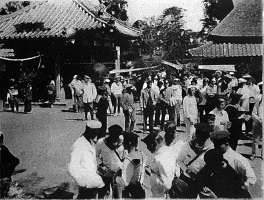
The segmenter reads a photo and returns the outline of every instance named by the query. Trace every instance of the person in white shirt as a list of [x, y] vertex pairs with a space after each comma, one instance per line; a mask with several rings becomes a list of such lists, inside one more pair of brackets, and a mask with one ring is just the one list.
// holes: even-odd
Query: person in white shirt
[[84, 78], [83, 96], [83, 100], [85, 115], [85, 120], [89, 119], [87, 117], [88, 112], [90, 112], [91, 120], [95, 119], [94, 118], [93, 107], [93, 102], [96, 98], [97, 94], [97, 90], [94, 84], [94, 83], [91, 82], [91, 78], [89, 76], [85, 75]]
[[97, 165], [95, 148], [95, 144], [97, 141], [97, 137], [99, 133], [101, 127], [101, 123], [99, 121], [95, 121], [91, 120], [86, 125], [86, 129], [82, 136], [77, 139], [74, 143], [72, 147], [71, 159], [68, 167], [70, 175], [74, 178], [79, 187], [79, 193], [77, 198], [82, 199], [95, 199], [98, 189], [103, 187], [104, 183], [101, 177], [97, 172]]
[[239, 84], [238, 88], [239, 87], [237, 91], [238, 94], [242, 94], [243, 96], [241, 98], [241, 107], [240, 105], [239, 111], [246, 113], [250, 112], [249, 111], [249, 105], [250, 91], [247, 85], [246, 84], [247, 81], [245, 79], [241, 78], [239, 78]]
[[230, 128], [230, 123], [228, 114], [224, 109], [226, 105], [226, 100], [224, 98], [220, 97], [219, 97], [216, 102], [216, 107], [208, 114], [214, 114], [215, 116], [215, 127], [217, 127], [217, 130], [228, 130], [226, 129]]
[[233, 75], [235, 75], [234, 72], [231, 72], [228, 74], [232, 76], [232, 79], [230, 83], [232, 89], [233, 88], [234, 88], [238, 86], [238, 79]]
[[182, 103], [182, 87], [180, 83], [180, 79], [176, 78], [174, 80], [174, 84], [171, 86], [172, 90], [172, 96], [173, 96], [172, 100], [176, 99], [175, 100], [175, 105], [174, 103], [175, 109], [175, 115], [174, 119], [178, 126], [180, 126], [180, 111]]
[[[116, 77], [114, 81], [111, 86], [111, 91], [115, 98], [115, 101], [112, 102], [114, 106], [114, 114], [115, 116], [120, 115], [121, 115], [120, 110], [121, 104], [121, 100], [123, 88], [123, 85], [120, 80], [120, 77]], [[117, 113], [116, 111], [117, 108]]]
[[124, 138], [122, 134], [124, 129], [118, 125], [113, 125], [108, 128], [109, 136], [99, 139], [96, 146], [96, 154], [99, 166], [98, 167], [99, 174], [102, 176], [105, 186], [98, 191], [98, 198], [101, 199], [107, 197], [109, 197], [110, 193], [110, 187], [112, 188], [113, 198], [121, 198], [122, 194], [122, 189], [123, 191], [122, 185], [120, 185], [118, 181], [121, 177], [121, 171], [123, 163], [122, 163], [127, 153], [124, 148], [123, 144]]
[[146, 194], [144, 185], [144, 177], [143, 173], [145, 173], [145, 169], [147, 158], [147, 157], [142, 151], [138, 150], [138, 140], [139, 136], [137, 134], [130, 132], [129, 132], [125, 134], [124, 139], [124, 148], [128, 150], [128, 154], [125, 158], [123, 163], [122, 172], [122, 177], [124, 184], [123, 198], [142, 199], [146, 198]]
[[233, 150], [229, 145], [229, 140], [230, 132], [226, 131], [218, 131], [220, 132], [215, 132], [210, 135], [210, 137], [214, 144], [214, 147], [221, 150], [224, 158], [229, 164], [238, 174], [241, 178], [241, 180], [243, 184], [243, 188], [247, 190], [248, 190], [250, 185], [252, 185], [256, 183], [256, 176], [248, 160], [239, 153]]
[[196, 123], [195, 126], [195, 134], [191, 140], [186, 141], [182, 147], [180, 153], [179, 151], [177, 162], [180, 167], [182, 172], [179, 178], [175, 180], [175, 183], [173, 187], [174, 192], [174, 196], [171, 198], [195, 198], [197, 197], [195, 193], [193, 193], [193, 188], [195, 184], [195, 179], [198, 173], [205, 165], [204, 158], [204, 154], [209, 150], [213, 148], [213, 143], [210, 141], [209, 136], [213, 129], [209, 124], [205, 123]]
[[[262, 126], [263, 112], [263, 107], [262, 90], [263, 82], [258, 83], [258, 84], [260, 91], [260, 96], [255, 104], [255, 105], [252, 112], [253, 124], [253, 137], [252, 150], [252, 154], [251, 159], [254, 159], [256, 156], [256, 151], [261, 138], [262, 138], [263, 130]], [[261, 150], [261, 157], [263, 160], [263, 145], [262, 143]]]
[[165, 133], [166, 132], [162, 131], [158, 133], [154, 133], [150, 134], [141, 141], [146, 142], [147, 148], [154, 156], [154, 160], [152, 164], [150, 165], [151, 171], [150, 182], [151, 186], [152, 198], [165, 198], [166, 192], [171, 189], [173, 178], [174, 180], [175, 170], [175, 156], [172, 152], [170, 148], [166, 145], [165, 138]]
[[204, 78], [203, 81], [201, 88], [200, 86], [201, 101], [198, 106], [199, 115], [200, 119], [200, 122], [205, 122], [206, 120], [206, 116], [207, 112], [206, 114], [207, 108], [206, 109], [207, 99], [207, 91], [209, 79], [208, 78]]
[[[252, 112], [255, 104], [257, 102], [257, 98], [258, 98], [260, 94], [260, 90], [258, 86], [255, 84], [255, 80], [254, 78], [250, 76], [251, 77], [247, 79], [247, 85], [250, 92], [249, 95], [250, 93], [249, 102], [249, 113], [247, 113], [251, 116], [252, 116]], [[253, 121], [251, 118], [250, 120], [246, 121], [245, 126], [246, 124], [246, 132], [250, 132], [252, 131]]]
[[197, 105], [197, 101], [194, 95], [196, 90], [195, 86], [190, 85], [188, 89], [188, 95], [184, 97], [183, 102], [183, 111], [185, 119], [186, 127], [186, 134], [191, 138], [194, 132], [194, 124], [197, 123], [198, 113]]

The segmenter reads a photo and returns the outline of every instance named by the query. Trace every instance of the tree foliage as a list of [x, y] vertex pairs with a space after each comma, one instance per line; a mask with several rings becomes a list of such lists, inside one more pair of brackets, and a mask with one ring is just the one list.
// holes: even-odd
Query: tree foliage
[[166, 8], [158, 18], [154, 17], [147, 18], [143, 20], [136, 21], [133, 26], [141, 29], [143, 34], [141, 42], [142, 53], [146, 54], [153, 55], [157, 52], [163, 51], [168, 53], [165, 56], [167, 60], [181, 59], [185, 57], [186, 52], [188, 48], [191, 48], [194, 43], [194, 38], [196, 37], [195, 33], [190, 30], [185, 30], [184, 27], [185, 22], [183, 18], [184, 9], [173, 6], [175, 7]]
[[0, 9], [0, 15], [6, 15], [12, 13], [25, 7], [29, 5], [30, 5], [30, 1], [11, 1], [7, 3], [6, 2], [5, 6]]
[[209, 32], [222, 20], [227, 16], [234, 7], [233, 5], [233, 1], [231, 0], [203, 0], [204, 8], [204, 17], [202, 20], [204, 29], [203, 27], [203, 29], [205, 32]]
[[123, 21], [127, 21], [128, 19], [126, 7], [127, 7], [127, 1], [125, 0], [99, 0], [100, 6], [100, 12], [104, 12], [105, 11], [107, 12], [116, 18], [121, 20]]

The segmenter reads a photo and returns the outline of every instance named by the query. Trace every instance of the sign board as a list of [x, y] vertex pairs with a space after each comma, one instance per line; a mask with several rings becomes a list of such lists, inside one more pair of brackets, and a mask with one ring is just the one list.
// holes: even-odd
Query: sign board
[[235, 67], [234, 65], [200, 65], [199, 64], [198, 69], [208, 70], [212, 70], [216, 71], [216, 70], [234, 72], [235, 70], [236, 72]]
[[182, 65], [178, 65], [178, 64], [171, 63], [167, 61], [162, 60], [161, 63], [172, 67], [175, 69], [180, 70], [184, 67]]

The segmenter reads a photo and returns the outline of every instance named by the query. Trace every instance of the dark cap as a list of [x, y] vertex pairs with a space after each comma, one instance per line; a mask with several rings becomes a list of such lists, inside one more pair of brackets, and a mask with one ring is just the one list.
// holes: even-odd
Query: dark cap
[[123, 128], [120, 126], [116, 124], [111, 126], [108, 128], [109, 133], [109, 137], [114, 138], [114, 139], [119, 138], [120, 134], [121, 136], [123, 132]]
[[198, 123], [193, 126], [196, 128], [195, 133], [195, 138], [196, 138], [200, 140], [205, 140], [209, 138], [211, 132], [213, 132], [213, 129], [209, 124], [205, 123]]
[[104, 86], [98, 86], [98, 90], [105, 91], [108, 89]]
[[221, 140], [229, 137], [230, 136], [230, 132], [228, 131], [219, 131], [217, 132], [213, 132], [210, 136], [211, 139], [215, 141], [216, 140]]
[[139, 135], [136, 134], [131, 132], [128, 132], [124, 133], [124, 144], [126, 145], [133, 146], [137, 146], [138, 142]]
[[207, 165], [209, 164], [212, 165], [217, 166], [217, 164], [221, 164], [221, 163], [223, 160], [223, 154], [220, 149], [212, 149], [208, 151], [207, 151], [204, 156], [204, 160]]
[[213, 129], [209, 124], [205, 123], [198, 123], [193, 126], [196, 128], [196, 132], [203, 132], [208, 133], [213, 132]]

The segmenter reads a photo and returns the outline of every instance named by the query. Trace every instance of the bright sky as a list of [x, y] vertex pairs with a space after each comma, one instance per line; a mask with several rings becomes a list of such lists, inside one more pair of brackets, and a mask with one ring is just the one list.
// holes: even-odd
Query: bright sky
[[[143, 19], [145, 17], [149, 17], [155, 15], [157, 16], [162, 14], [162, 11], [167, 8], [174, 6], [180, 7], [186, 10], [184, 14], [184, 19], [186, 22], [185, 28], [187, 29], [191, 29], [194, 31], [200, 31], [202, 28], [202, 24], [200, 21], [201, 18], [203, 18], [203, 9], [202, 0], [127, 0], [128, 2], [128, 15], [131, 22], [132, 23], [139, 19]], [[7, 2], [11, 0], [0, 0], [0, 8]], [[93, 3], [97, 5], [98, 4], [98, 0], [89, 0]]]

